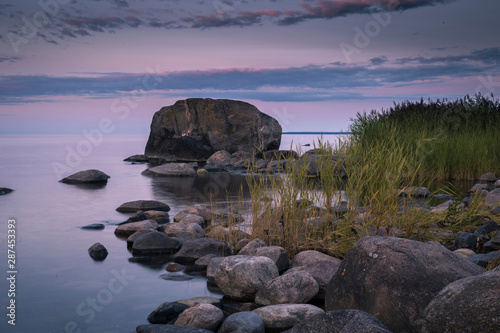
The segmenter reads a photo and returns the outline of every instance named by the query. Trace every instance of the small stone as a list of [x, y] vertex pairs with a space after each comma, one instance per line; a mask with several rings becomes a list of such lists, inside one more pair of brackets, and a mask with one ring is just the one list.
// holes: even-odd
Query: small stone
[[497, 207], [494, 207], [491, 211], [492, 214], [496, 215], [500, 215], [500, 206], [495, 206]]
[[333, 257], [315, 250], [306, 250], [308, 251], [303, 251], [296, 254], [294, 258], [292, 260], [292, 267], [294, 267], [303, 266], [311, 263], [320, 261], [327, 260], [337, 263], [339, 263], [342, 261], [340, 259]]
[[160, 275], [160, 278], [164, 280], [171, 281], [188, 281], [193, 279], [194, 277], [195, 276], [187, 275], [182, 273], [176, 272], [171, 272], [164, 274]]
[[[488, 251], [495, 251], [500, 250], [500, 233], [493, 238], [484, 244], [483, 245], [483, 250]], [[498, 261], [500, 262], [500, 257]]]
[[107, 249], [101, 244], [99, 243], [94, 243], [88, 250], [88, 254], [89, 252], [90, 257], [96, 261], [101, 261], [105, 259], [107, 257], [108, 253]]
[[201, 216], [193, 214], [188, 214], [182, 218], [178, 223], [185, 223], [183, 224], [195, 223], [201, 226], [202, 228], [205, 224], [205, 219]]
[[169, 164], [158, 165], [160, 166], [153, 167], [142, 172], [143, 175], [149, 175], [169, 177], [189, 177], [196, 176], [196, 172], [194, 168], [190, 165], [186, 163], [167, 163]]
[[492, 220], [490, 220], [486, 222], [473, 233], [478, 236], [482, 235], [486, 235], [494, 231], [499, 230], [500, 230], [500, 226], [494, 221]]
[[67, 177], [59, 181], [68, 184], [95, 184], [99, 183], [106, 184], [110, 176], [106, 174], [101, 171], [93, 169], [81, 171]]
[[171, 262], [166, 266], [165, 270], [169, 272], [178, 272], [183, 270], [184, 268], [185, 267], [181, 265], [173, 262]]
[[456, 237], [455, 240], [454, 244], [454, 248], [458, 249], [461, 248], [466, 248], [474, 250], [476, 246], [477, 240], [477, 236], [474, 234], [466, 232], [459, 232]]
[[168, 212], [171, 208], [166, 204], [158, 201], [150, 200], [139, 200], [135, 201], [127, 202], [115, 209], [119, 212], [126, 213], [134, 213], [140, 210], [145, 211], [151, 210], [164, 211]]
[[87, 226], [82, 226], [81, 229], [88, 230], [101, 230], [105, 228], [104, 224], [96, 223], [92, 223], [94, 224], [85, 225]]
[[476, 254], [473, 250], [464, 248], [463, 248], [453, 251], [453, 252], [458, 254], [464, 257], [465, 258], [467, 258], [471, 256]]
[[247, 243], [247, 245], [240, 250], [238, 254], [241, 255], [246, 255], [253, 256], [258, 248], [267, 246], [267, 244], [262, 240], [258, 238], [257, 238]]
[[197, 175], [201, 176], [205, 176], [208, 175], [208, 171], [205, 169], [203, 168], [201, 168], [197, 170]]
[[484, 182], [493, 182], [497, 181], [497, 178], [494, 173], [490, 172], [488, 173], [486, 173], [480, 176], [479, 181]]
[[3, 195], [13, 192], [13, 190], [9, 188], [0, 187], [0, 195]]
[[153, 220], [147, 220], [143, 221], [124, 224], [117, 227], [114, 232], [116, 236], [123, 236], [128, 237], [136, 232], [136, 231], [141, 230], [147, 230], [149, 229], [156, 230], [160, 227], [159, 226], [157, 222]]

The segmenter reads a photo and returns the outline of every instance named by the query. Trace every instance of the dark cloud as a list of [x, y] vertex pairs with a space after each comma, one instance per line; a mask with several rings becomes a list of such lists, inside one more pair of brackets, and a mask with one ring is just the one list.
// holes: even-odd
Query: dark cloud
[[23, 59], [23, 57], [19, 56], [0, 56], [0, 63], [3, 62], [8, 62], [13, 63]]
[[373, 65], [377, 66], [386, 63], [388, 60], [389, 59], [385, 56], [381, 56], [379, 57], [375, 57], [370, 59], [370, 63]]
[[480, 62], [480, 63], [492, 65], [498, 64], [500, 60], [500, 47], [493, 47], [479, 50], [475, 50], [468, 54], [458, 55], [453, 55], [430, 57], [411, 57], [401, 58], [395, 61], [400, 65], [404, 65], [412, 63], [423, 64], [450, 63], [454, 63], [468, 61]]

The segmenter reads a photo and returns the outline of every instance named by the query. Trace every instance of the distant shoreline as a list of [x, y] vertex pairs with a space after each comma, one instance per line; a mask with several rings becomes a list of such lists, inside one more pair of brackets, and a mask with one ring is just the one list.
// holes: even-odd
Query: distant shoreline
[[282, 134], [291, 134], [298, 135], [296, 134], [305, 135], [349, 135], [353, 133], [351, 132], [282, 132]]

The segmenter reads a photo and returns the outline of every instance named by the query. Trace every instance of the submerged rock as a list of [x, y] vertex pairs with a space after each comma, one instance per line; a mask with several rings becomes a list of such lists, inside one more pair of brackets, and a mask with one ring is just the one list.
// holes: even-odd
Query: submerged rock
[[96, 261], [101, 261], [105, 259], [107, 257], [108, 253], [107, 249], [101, 244], [99, 243], [94, 243], [88, 250], [88, 254], [89, 252], [90, 257]]
[[123, 213], [135, 213], [142, 210], [143, 211], [153, 210], [154, 211], [163, 211], [167, 212], [170, 211], [170, 207], [166, 204], [162, 202], [151, 200], [138, 200], [136, 201], [126, 202], [119, 206], [116, 210]]
[[176, 177], [191, 177], [196, 176], [196, 172], [194, 168], [190, 164], [186, 163], [169, 163], [150, 168], [142, 172], [142, 174], [147, 175], [165, 176]]
[[60, 182], [70, 184], [87, 184], [106, 183], [110, 177], [106, 174], [101, 171], [93, 169], [81, 171], [60, 180]]
[[232, 153], [240, 150], [244, 151], [255, 152], [260, 149], [265, 151], [279, 148], [281, 140], [281, 127], [275, 119], [261, 112], [253, 105], [240, 101], [221, 99], [214, 99], [191, 98], [184, 100], [179, 100], [173, 105], [165, 107], [155, 113], [151, 125], [151, 131], [144, 153], [149, 156], [174, 156], [179, 159], [192, 160], [206, 160], [214, 153], [220, 150], [225, 150]]
[[101, 230], [105, 228], [104, 224], [98, 223], [92, 223], [94, 224], [85, 225], [87, 226], [82, 226], [81, 229], [90, 230]]
[[13, 190], [9, 188], [0, 187], [0, 195], [3, 195], [13, 192]]

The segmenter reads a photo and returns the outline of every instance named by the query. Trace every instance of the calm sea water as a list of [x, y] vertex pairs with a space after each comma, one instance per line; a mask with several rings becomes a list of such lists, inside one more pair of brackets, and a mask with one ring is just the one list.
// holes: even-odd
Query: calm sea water
[[[127, 219], [128, 215], [115, 212], [116, 207], [125, 202], [142, 199], [163, 201], [171, 206], [171, 217], [189, 205], [209, 202], [209, 194], [214, 195], [217, 202], [223, 202], [236, 197], [241, 187], [245, 188], [245, 175], [214, 174], [207, 178], [152, 178], [140, 175], [147, 165], [126, 163], [121, 160], [131, 155], [143, 152], [147, 137], [143, 135], [129, 136], [110, 135], [92, 145], [84, 136], [22, 136], [0, 135], [0, 187], [9, 187], [16, 191], [0, 197], [0, 248], [3, 276], [0, 283], [1, 306], [0, 332], [135, 332], [135, 327], [147, 323], [147, 315], [160, 304], [164, 302], [199, 296], [220, 295], [207, 290], [205, 278], [198, 276], [189, 281], [166, 281], [159, 277], [165, 270], [166, 262], [154, 265], [130, 262], [131, 253], [127, 250], [126, 241], [114, 237], [115, 224]], [[16, 220], [16, 327], [9, 325], [6, 308], [9, 304], [7, 274], [7, 224], [10, 219]], [[107, 185], [98, 189], [58, 183], [61, 178], [71, 173], [92, 168], [99, 169], [111, 176]], [[317, 136], [309, 135], [283, 135], [282, 149], [298, 145], [312, 145]], [[87, 249], [96, 242], [100, 242], [109, 250], [109, 256], [102, 262], [94, 262], [88, 255]], [[107, 228], [99, 231], [83, 230], [79, 228], [90, 223], [103, 223]], [[322, 138], [335, 141], [337, 136], [327, 135]]]

